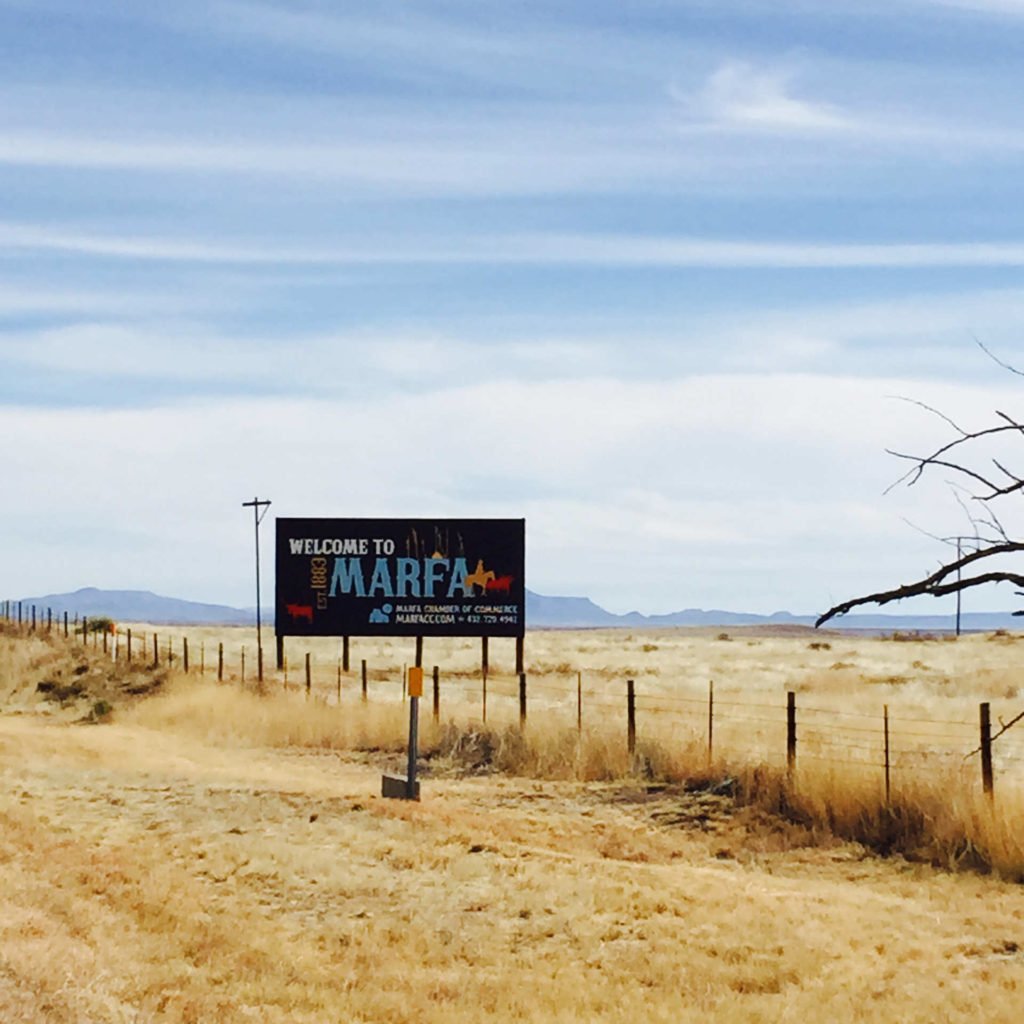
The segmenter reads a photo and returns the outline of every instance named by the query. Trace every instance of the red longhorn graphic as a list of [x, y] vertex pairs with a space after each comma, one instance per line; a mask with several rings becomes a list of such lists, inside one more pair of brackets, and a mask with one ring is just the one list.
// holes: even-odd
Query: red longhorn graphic
[[305, 619], [312, 625], [313, 621], [313, 608], [309, 605], [287, 604], [286, 609], [288, 613], [294, 620]]
[[510, 575], [503, 575], [491, 580], [486, 583], [486, 592], [502, 592], [509, 594], [514, 577]]

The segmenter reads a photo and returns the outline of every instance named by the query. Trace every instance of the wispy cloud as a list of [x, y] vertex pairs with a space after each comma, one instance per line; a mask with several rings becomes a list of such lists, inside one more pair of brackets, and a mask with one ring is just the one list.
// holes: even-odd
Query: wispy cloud
[[59, 252], [91, 257], [202, 264], [344, 266], [441, 264], [446, 265], [543, 265], [635, 267], [777, 268], [782, 269], [844, 268], [1024, 267], [1024, 242], [835, 243], [734, 240], [680, 236], [518, 233], [436, 238], [360, 238], [341, 245], [282, 246], [264, 239], [223, 241], [149, 236], [102, 235], [69, 229], [0, 223], [0, 250]]
[[718, 127], [758, 131], [803, 134], [829, 134], [859, 132], [863, 127], [856, 118], [832, 104], [799, 97], [793, 90], [795, 74], [792, 70], [759, 69], [740, 61], [728, 61], [715, 70], [695, 95], [687, 95], [676, 87], [672, 93], [698, 122]]

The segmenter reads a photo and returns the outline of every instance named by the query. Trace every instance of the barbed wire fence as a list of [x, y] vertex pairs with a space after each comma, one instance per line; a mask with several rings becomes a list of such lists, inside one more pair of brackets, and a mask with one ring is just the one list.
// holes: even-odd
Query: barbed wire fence
[[[493, 672], [485, 659], [480, 671], [447, 672], [438, 664], [428, 674], [433, 692], [423, 711], [439, 722], [443, 714], [525, 729], [534, 718], [618, 737], [635, 763], [642, 742], [658, 742], [668, 748], [704, 749], [708, 768], [724, 753], [783, 768], [792, 776], [803, 762], [856, 769], [877, 776], [888, 801], [898, 780], [952, 771], [978, 783], [987, 797], [994, 801], [996, 774], [1024, 784], [1024, 735], [1009, 732], [1024, 716], [1024, 711], [993, 727], [991, 702], [979, 702], [977, 720], [891, 713], [886, 703], [875, 712], [805, 703], [795, 690], [786, 691], [784, 703], [753, 699], [739, 691], [717, 691], [709, 680], [706, 695], [640, 691], [633, 679], [592, 681], [583, 676]], [[218, 682], [256, 683], [256, 652], [234, 644], [235, 662], [228, 660], [233, 645], [193, 643], [177, 629], [166, 632], [118, 629], [106, 618], [80, 616], [10, 601], [0, 602], [0, 618], [16, 633], [56, 635], [70, 644], [105, 655], [123, 666], [155, 669], [168, 666], [184, 673], [215, 677]], [[405, 701], [408, 665], [370, 665], [362, 658], [357, 671], [349, 671], [348, 642], [340, 655], [328, 664], [305, 651], [296, 673], [286, 660], [268, 684], [309, 699], [342, 706], [350, 702]]]

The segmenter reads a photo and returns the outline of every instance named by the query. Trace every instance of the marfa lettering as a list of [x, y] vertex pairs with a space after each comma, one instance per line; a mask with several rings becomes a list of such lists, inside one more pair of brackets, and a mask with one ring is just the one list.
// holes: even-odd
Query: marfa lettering
[[391, 560], [381, 557], [376, 558], [368, 580], [364, 574], [362, 561], [357, 557], [335, 558], [329, 593], [332, 598], [340, 594], [374, 598], [402, 598], [406, 597], [429, 598], [442, 597], [449, 599], [459, 595], [469, 598], [474, 597], [473, 584], [467, 582], [469, 567], [465, 558], [434, 558], [418, 559], [401, 557], [394, 560], [394, 572]]

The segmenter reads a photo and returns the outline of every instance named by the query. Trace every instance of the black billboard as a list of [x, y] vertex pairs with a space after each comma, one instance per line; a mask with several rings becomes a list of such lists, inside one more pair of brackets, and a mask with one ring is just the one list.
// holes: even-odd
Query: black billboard
[[278, 636], [524, 636], [525, 626], [525, 520], [519, 519], [359, 519], [283, 518], [276, 519], [276, 559], [275, 618]]

